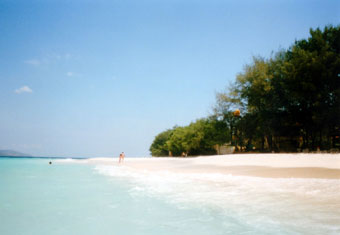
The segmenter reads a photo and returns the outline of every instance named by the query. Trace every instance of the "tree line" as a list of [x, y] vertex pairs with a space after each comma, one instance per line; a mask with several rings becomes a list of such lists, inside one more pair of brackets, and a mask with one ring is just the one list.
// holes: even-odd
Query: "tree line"
[[187, 126], [182, 127], [176, 126], [161, 133], [156, 136], [150, 148], [152, 156], [176, 156], [199, 155], [205, 155], [216, 154], [216, 145], [221, 145], [225, 143], [229, 140], [230, 132], [227, 123], [212, 116], [212, 117], [200, 119], [194, 122]]
[[310, 29], [310, 35], [307, 39], [297, 40], [287, 49], [283, 49], [271, 55], [270, 58], [253, 57], [252, 62], [244, 66], [243, 70], [237, 75], [235, 80], [225, 91], [217, 93], [213, 116], [204, 119], [200, 119], [187, 126], [181, 127], [176, 126], [157, 135], [150, 148], [151, 154], [155, 156], [180, 155], [200, 155], [216, 153], [216, 145], [222, 145], [228, 143], [236, 147], [236, 151], [262, 151], [289, 152], [340, 149], [340, 26], [327, 26], [322, 29]]

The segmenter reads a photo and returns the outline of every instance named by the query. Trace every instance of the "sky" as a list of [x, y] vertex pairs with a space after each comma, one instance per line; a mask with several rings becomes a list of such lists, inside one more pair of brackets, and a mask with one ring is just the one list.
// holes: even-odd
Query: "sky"
[[275, 0], [221, 1], [168, 0], [82, 1], [32, 1], [0, 0], [0, 149], [10, 149], [38, 156], [83, 157], [117, 157], [123, 150], [127, 157], [150, 156], [149, 147], [157, 134], [176, 125], [188, 125], [191, 121], [211, 115], [216, 92], [223, 90], [233, 81], [245, 64], [250, 63], [253, 56], [269, 57], [272, 52], [289, 47], [294, 41], [308, 37], [310, 28], [323, 27], [329, 24], [338, 25], [340, 21], [340, 1], [320, 0]]

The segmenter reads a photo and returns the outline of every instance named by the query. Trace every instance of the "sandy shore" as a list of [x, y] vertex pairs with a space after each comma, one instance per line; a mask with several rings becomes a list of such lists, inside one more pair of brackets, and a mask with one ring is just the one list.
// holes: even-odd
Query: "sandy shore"
[[186, 173], [216, 173], [243, 176], [250, 176], [276, 178], [313, 178], [340, 179], [340, 154], [234, 154], [230, 155], [209, 156], [190, 158], [172, 158], [168, 157], [162, 158], [132, 158], [126, 157], [124, 163], [118, 164], [118, 158], [99, 158], [89, 159], [87, 163], [94, 164], [100, 164], [129, 167], [137, 171], [166, 171]]

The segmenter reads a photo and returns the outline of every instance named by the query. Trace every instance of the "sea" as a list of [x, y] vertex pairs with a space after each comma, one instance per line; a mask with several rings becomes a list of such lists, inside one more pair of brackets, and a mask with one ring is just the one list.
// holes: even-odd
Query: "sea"
[[214, 174], [185, 174], [162, 171], [156, 172], [136, 171], [123, 165], [114, 165], [88, 164], [87, 159], [8, 158], [0, 157], [0, 234], [4, 235], [89, 234], [108, 234], [127, 235], [132, 234], [171, 235], [267, 234], [340, 234], [340, 180], [334, 179], [268, 178]]

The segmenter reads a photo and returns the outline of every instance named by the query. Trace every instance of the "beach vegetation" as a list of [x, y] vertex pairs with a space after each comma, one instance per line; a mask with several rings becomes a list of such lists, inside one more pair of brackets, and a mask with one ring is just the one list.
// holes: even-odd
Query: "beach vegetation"
[[167, 145], [167, 142], [172, 134], [174, 130], [175, 129], [169, 129], [167, 130], [162, 132], [156, 136], [152, 144], [149, 149], [152, 154], [152, 156], [168, 156], [169, 152], [169, 149]]
[[297, 40], [287, 49], [282, 49], [274, 53], [268, 58], [257, 56], [253, 57], [252, 62], [245, 65], [243, 69], [236, 77], [235, 81], [228, 85], [226, 89], [216, 94], [216, 103], [213, 109], [214, 115], [207, 118], [200, 119], [184, 127], [176, 127], [160, 134], [156, 137], [150, 149], [153, 156], [157, 156], [171, 153], [176, 156], [181, 155], [184, 151], [185, 155], [200, 155], [216, 153], [215, 146], [220, 146], [229, 142], [238, 151], [285, 152], [314, 151], [328, 151], [340, 148], [340, 26], [330, 26], [323, 29], [310, 29], [310, 35], [307, 39]]
[[245, 66], [242, 72], [238, 74], [235, 81], [224, 91], [217, 94], [217, 103], [215, 109], [215, 114], [223, 118], [237, 108], [241, 110], [241, 116], [235, 127], [235, 137], [241, 146], [246, 141], [251, 145], [256, 145], [260, 151], [283, 151], [287, 152], [308, 150], [312, 151], [339, 148], [340, 122], [340, 27], [326, 26], [323, 30], [317, 29], [310, 29], [310, 38], [296, 41], [289, 49], [276, 52], [268, 59], [261, 57], [254, 57], [252, 63]]
[[199, 119], [186, 126], [176, 126], [172, 129], [163, 132], [157, 135], [154, 140], [150, 148], [151, 156], [178, 156], [199, 155], [203, 155], [216, 154], [216, 150], [215, 146], [221, 144], [226, 143], [229, 139], [229, 129], [227, 125], [224, 121], [219, 120], [215, 117], [211, 117], [207, 118]]

